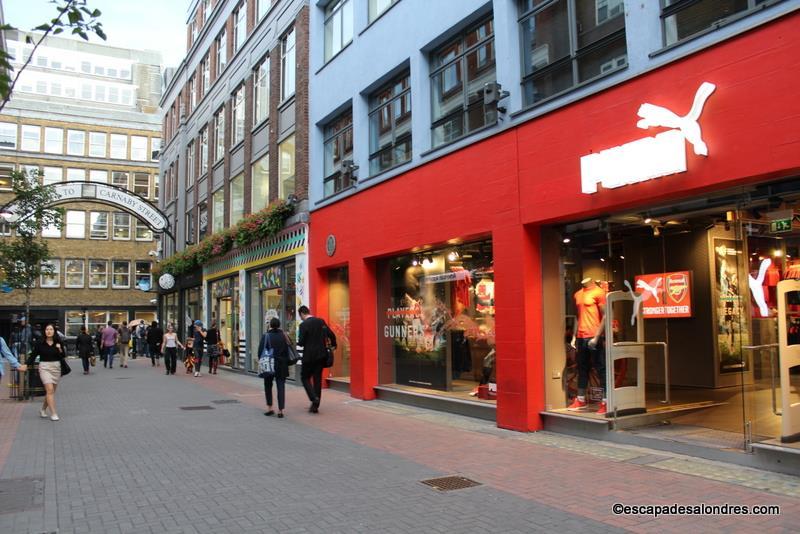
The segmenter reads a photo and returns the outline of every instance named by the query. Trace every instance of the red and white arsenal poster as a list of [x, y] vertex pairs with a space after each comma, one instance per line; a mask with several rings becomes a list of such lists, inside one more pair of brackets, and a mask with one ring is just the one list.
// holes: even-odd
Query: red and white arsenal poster
[[679, 271], [675, 272], [640, 275], [635, 277], [635, 291], [642, 296], [642, 311], [644, 319], [653, 318], [679, 318], [692, 316], [691, 295], [691, 271]]

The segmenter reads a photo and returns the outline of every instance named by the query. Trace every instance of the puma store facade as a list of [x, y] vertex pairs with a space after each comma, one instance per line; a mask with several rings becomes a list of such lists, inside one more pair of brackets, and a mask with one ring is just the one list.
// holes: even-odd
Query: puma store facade
[[[800, 237], [800, 107], [795, 80], [798, 67], [798, 16], [793, 14], [480, 141], [312, 212], [310, 247], [311, 299], [318, 313], [336, 322], [346, 317], [347, 369], [332, 373], [357, 398], [370, 399], [392, 390], [423, 397], [447, 397], [458, 403], [489, 403], [498, 426], [515, 430], [564, 429], [575, 420], [580, 428], [631, 428], [648, 433], [652, 423], [670, 419], [675, 437], [718, 448], [746, 450], [758, 442], [786, 448], [800, 436], [800, 359], [792, 346], [800, 341]], [[592, 357], [581, 354], [580, 315], [586, 303], [575, 301], [582, 284], [593, 287], [604, 328]], [[586, 373], [585, 406], [568, 411], [578, 392], [579, 362]], [[491, 399], [468, 395], [485, 382], [491, 385]], [[606, 414], [596, 413], [607, 398]]]

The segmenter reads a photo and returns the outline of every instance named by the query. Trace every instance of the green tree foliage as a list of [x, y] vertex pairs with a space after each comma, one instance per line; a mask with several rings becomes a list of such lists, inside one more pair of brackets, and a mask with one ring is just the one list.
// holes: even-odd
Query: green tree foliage
[[[102, 15], [99, 10], [87, 7], [87, 0], [50, 0], [56, 9], [56, 16], [48, 21], [35, 27], [31, 31], [42, 32], [36, 39], [30, 36], [26, 37], [26, 43], [34, 45], [32, 52], [20, 69], [14, 75], [14, 69], [11, 63], [12, 57], [4, 50], [0, 49], [0, 99], [0, 110], [1, 112], [11, 97], [14, 88], [22, 72], [30, 63], [36, 50], [49, 35], [58, 35], [66, 31], [87, 40], [92, 33], [105, 40], [106, 36], [98, 19]], [[0, 31], [17, 30], [14, 26], [7, 24], [0, 26]]]
[[24, 172], [11, 172], [14, 200], [3, 208], [2, 216], [9, 224], [12, 230], [12, 236], [0, 238], [0, 277], [5, 285], [25, 292], [26, 317], [31, 317], [29, 312], [31, 293], [37, 279], [44, 274], [51, 274], [52, 270], [50, 266], [42, 263], [50, 259], [50, 251], [47, 243], [41, 236], [42, 229], [51, 226], [61, 228], [63, 223], [63, 209], [51, 207], [58, 197], [53, 188], [40, 185], [37, 174], [30, 175]]

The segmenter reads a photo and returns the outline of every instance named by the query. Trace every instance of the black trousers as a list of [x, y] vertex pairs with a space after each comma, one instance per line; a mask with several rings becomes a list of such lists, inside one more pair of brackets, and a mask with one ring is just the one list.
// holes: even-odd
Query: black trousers
[[274, 380], [277, 390], [277, 398], [279, 410], [283, 410], [285, 406], [285, 378], [279, 378], [272, 375], [264, 378], [264, 387], [267, 406], [272, 407], [273, 403], [272, 386]]
[[164, 355], [165, 363], [165, 372], [174, 374], [176, 370], [177, 354], [177, 347], [166, 347]]
[[301, 373], [301, 381], [310, 401], [318, 404], [321, 400], [322, 382], [322, 373], [325, 361], [323, 359], [313, 362], [302, 362]]

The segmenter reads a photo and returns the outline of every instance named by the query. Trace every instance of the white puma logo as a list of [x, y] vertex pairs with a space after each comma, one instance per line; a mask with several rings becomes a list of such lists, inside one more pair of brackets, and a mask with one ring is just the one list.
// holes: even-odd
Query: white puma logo
[[708, 156], [708, 148], [702, 137], [700, 126], [698, 121], [706, 101], [716, 88], [714, 84], [705, 81], [698, 89], [694, 97], [694, 101], [688, 114], [682, 117], [666, 108], [647, 103], [641, 105], [637, 114], [642, 119], [637, 122], [637, 127], [644, 129], [652, 127], [666, 127], [679, 129], [687, 141], [693, 145], [695, 155]]
[[655, 299], [657, 303], [660, 303], [660, 299], [658, 293], [658, 289], [661, 284], [663, 279], [661, 277], [657, 278], [652, 286], [643, 280], [637, 280], [636, 287], [650, 293]]
[[754, 277], [748, 273], [748, 283], [752, 296], [759, 308], [760, 313], [762, 317], [769, 317], [769, 308], [766, 303], [763, 288], [762, 288], [766, 273], [771, 264], [771, 259], [767, 258], [762, 261], [760, 266], [757, 278], [752, 278]]
[[631, 326], [635, 326], [635, 321], [638, 315], [641, 303], [644, 298], [644, 294], [637, 294], [632, 288], [629, 282], [625, 279], [624, 284], [628, 289], [632, 296], [634, 304], [631, 319]]

